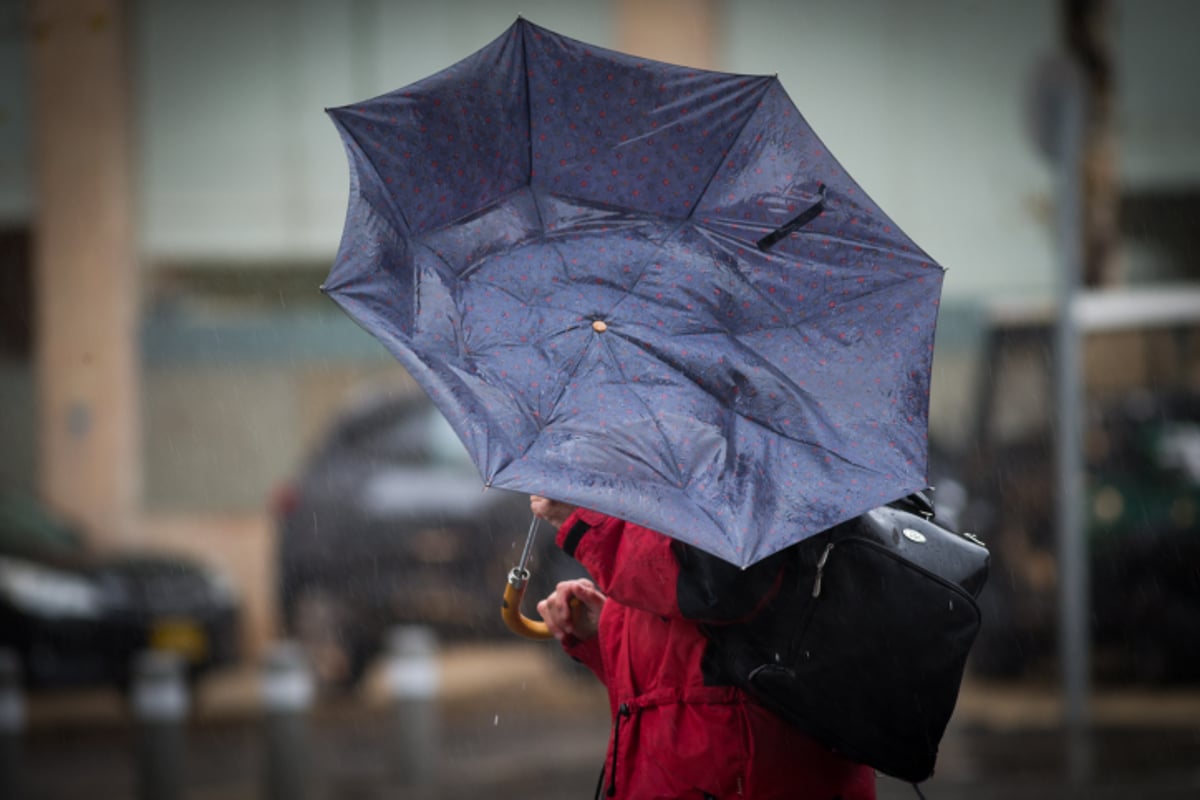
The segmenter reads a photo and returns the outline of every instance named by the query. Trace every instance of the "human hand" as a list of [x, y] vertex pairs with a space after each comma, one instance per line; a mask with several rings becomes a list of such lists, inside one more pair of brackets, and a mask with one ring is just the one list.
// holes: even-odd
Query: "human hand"
[[565, 636], [570, 635], [583, 642], [597, 635], [599, 617], [606, 598], [589, 579], [575, 579], [558, 583], [553, 592], [537, 604], [537, 609], [551, 634], [561, 642]]
[[530, 495], [530, 509], [534, 515], [551, 523], [558, 529], [574, 511], [576, 506], [536, 495]]

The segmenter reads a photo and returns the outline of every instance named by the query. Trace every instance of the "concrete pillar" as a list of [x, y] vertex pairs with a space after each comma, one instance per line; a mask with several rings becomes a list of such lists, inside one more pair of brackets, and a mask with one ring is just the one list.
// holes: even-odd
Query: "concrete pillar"
[[132, 675], [131, 708], [137, 727], [137, 752], [138, 800], [181, 800], [186, 793], [186, 725], [191, 704], [182, 657], [172, 652], [147, 650], [137, 654], [131, 665]]
[[26, 718], [25, 700], [21, 677], [20, 660], [16, 651], [7, 647], [0, 647], [0, 797], [10, 800], [21, 800], [25, 795], [23, 767], [23, 753]]
[[137, 327], [138, 287], [132, 216], [131, 106], [126, 5], [122, 0], [34, 0], [30, 3], [35, 203], [34, 258], [36, 318], [35, 357], [39, 411], [38, 481], [44, 496], [55, 506], [86, 524], [100, 545], [120, 544], [135, 537], [141, 485]]
[[386, 652], [388, 685], [393, 704], [394, 721], [393, 746], [391, 759], [402, 795], [417, 800], [428, 800], [437, 796], [441, 757], [440, 752], [441, 726], [438, 707], [439, 683], [436, 636], [431, 629], [419, 626], [398, 626], [389, 632]]
[[268, 654], [264, 665], [261, 684], [264, 715], [265, 781], [263, 796], [268, 800], [304, 800], [312, 795], [313, 775], [309, 720], [315, 694], [315, 683], [310, 664], [301, 648], [294, 641], [277, 642]]
[[617, 26], [617, 50], [668, 62], [709, 69], [719, 69], [716, 48], [719, 19], [717, 0], [618, 0], [616, 4]]

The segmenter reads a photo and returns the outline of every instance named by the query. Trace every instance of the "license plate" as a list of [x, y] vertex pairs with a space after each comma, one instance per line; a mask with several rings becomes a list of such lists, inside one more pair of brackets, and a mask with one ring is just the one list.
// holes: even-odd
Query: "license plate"
[[208, 655], [209, 646], [208, 637], [202, 628], [195, 623], [187, 620], [160, 620], [151, 627], [150, 645], [152, 649], [177, 653], [192, 662], [200, 661]]

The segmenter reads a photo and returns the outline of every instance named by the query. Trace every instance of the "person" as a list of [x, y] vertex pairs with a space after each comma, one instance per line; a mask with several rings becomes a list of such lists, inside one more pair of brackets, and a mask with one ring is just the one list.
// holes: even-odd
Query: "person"
[[875, 773], [871, 768], [845, 760], [762, 707], [723, 676], [701, 626], [746, 620], [769, 599], [782, 577], [780, 561], [769, 558], [743, 570], [656, 531], [604, 514], [535, 495], [530, 498], [532, 513], [558, 527], [556, 542], [583, 565], [592, 577], [561, 582], [536, 608], [567, 654], [585, 664], [607, 688], [613, 725], [597, 796], [643, 800], [659, 798], [754, 798], [758, 800], [864, 800], [875, 797]]

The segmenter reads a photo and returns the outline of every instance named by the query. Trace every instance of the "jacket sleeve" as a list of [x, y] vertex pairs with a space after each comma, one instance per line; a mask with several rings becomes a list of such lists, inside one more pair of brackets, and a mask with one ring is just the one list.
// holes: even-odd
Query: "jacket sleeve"
[[561, 641], [561, 646], [568, 656], [582, 663], [592, 671], [602, 684], [607, 685], [607, 674], [603, 659], [603, 655], [599, 646], [599, 637], [594, 636], [586, 640], [581, 640], [573, 635], [568, 635]]
[[582, 563], [605, 594], [622, 604], [666, 617], [683, 618], [709, 624], [730, 623], [750, 618], [777, 590], [782, 578], [782, 559], [775, 555], [744, 570], [696, 548], [639, 525], [585, 509], [577, 509], [561, 526], [557, 539], [559, 546]]

